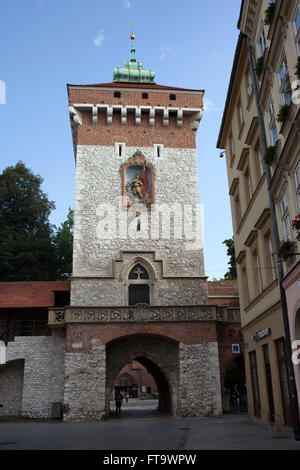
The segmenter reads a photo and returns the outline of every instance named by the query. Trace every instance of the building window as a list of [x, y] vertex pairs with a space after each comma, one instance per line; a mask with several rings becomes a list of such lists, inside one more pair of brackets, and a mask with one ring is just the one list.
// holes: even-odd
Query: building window
[[233, 142], [232, 132], [229, 137], [229, 141], [230, 151], [231, 161], [234, 157], [235, 155], [234, 140]]
[[259, 38], [258, 45], [259, 57], [263, 57], [265, 52], [266, 46], [266, 41], [264, 31], [264, 27], [262, 22], [261, 26]]
[[281, 218], [283, 230], [284, 240], [293, 240], [291, 225], [291, 223], [287, 201], [286, 192], [284, 192], [280, 200], [280, 208]]
[[276, 126], [276, 122], [273, 104], [272, 98], [269, 102], [269, 104], [267, 112], [268, 122], [270, 137], [271, 144], [273, 147], [276, 143], [278, 138]]
[[285, 54], [283, 53], [278, 70], [277, 74], [279, 87], [279, 104], [282, 106], [286, 105], [290, 105], [292, 97], [291, 86], [290, 81]]
[[141, 264], [136, 264], [131, 270], [128, 277], [129, 283], [128, 291], [128, 295], [129, 305], [133, 306], [139, 303], [150, 304], [150, 292], [148, 283], [149, 281], [149, 275], [147, 271]]
[[114, 92], [114, 97], [116, 98], [120, 98], [121, 97], [121, 93], [119, 92]]
[[248, 278], [245, 264], [241, 269], [242, 274], [242, 278], [243, 292], [244, 308], [246, 308], [248, 306], [249, 302], [249, 289]]
[[300, 3], [299, 1], [294, 15], [293, 22], [293, 26], [294, 34], [296, 45], [296, 49], [297, 55], [300, 55]]
[[148, 99], [148, 93], [142, 93], [142, 99]]
[[240, 131], [243, 126], [244, 124], [244, 119], [243, 110], [241, 102], [241, 101], [239, 98], [238, 105], [238, 110], [239, 126]]
[[265, 277], [267, 285], [268, 285], [276, 279], [276, 273], [274, 259], [274, 253], [272, 241], [270, 235], [270, 231], [266, 231], [268, 232], [263, 236], [264, 260], [265, 264]]
[[176, 95], [174, 94], [170, 94], [169, 97], [170, 100], [176, 100]]
[[256, 353], [257, 352], [253, 351], [249, 353], [250, 366], [251, 374], [252, 388], [253, 396], [254, 412], [255, 416], [260, 417], [260, 397], [259, 390], [258, 375], [257, 368]]
[[294, 171], [294, 180], [296, 192], [297, 201], [298, 205], [298, 209], [300, 212], [300, 161], [299, 161]]
[[253, 86], [251, 74], [249, 71], [247, 74], [247, 93], [249, 97], [252, 95], [253, 90]]
[[264, 168], [263, 159], [260, 147], [259, 145], [258, 150], [258, 159], [259, 163], [260, 175], [261, 177], [264, 173]]
[[160, 158], [158, 157], [162, 157], [162, 155], [163, 145], [161, 144], [154, 144], [154, 156]]
[[252, 198], [253, 194], [251, 177], [249, 169], [249, 167], [247, 167], [244, 175], [245, 181], [245, 188], [246, 202], [247, 206], [250, 202]]
[[120, 157], [124, 156], [125, 152], [125, 145], [126, 144], [117, 142], [116, 144], [115, 142], [115, 153]]

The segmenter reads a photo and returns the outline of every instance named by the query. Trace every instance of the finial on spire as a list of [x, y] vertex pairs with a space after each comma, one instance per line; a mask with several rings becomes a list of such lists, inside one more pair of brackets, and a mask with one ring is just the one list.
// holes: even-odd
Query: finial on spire
[[132, 32], [130, 36], [131, 41], [132, 40], [135, 40], [135, 36], [133, 32]]

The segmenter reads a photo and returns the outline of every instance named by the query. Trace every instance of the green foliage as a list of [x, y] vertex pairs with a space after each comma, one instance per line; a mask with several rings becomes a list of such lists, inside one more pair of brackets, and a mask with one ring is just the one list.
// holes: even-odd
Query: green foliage
[[265, 163], [269, 165], [272, 165], [273, 162], [275, 157], [275, 146], [268, 146], [265, 153], [264, 158]]
[[229, 265], [229, 269], [225, 274], [224, 279], [229, 280], [236, 280], [237, 278], [236, 262], [235, 257], [234, 240], [233, 236], [231, 239], [227, 239], [221, 242], [227, 246], [227, 255], [229, 256], [229, 260], [228, 265]]
[[41, 189], [42, 179], [40, 175], [34, 175], [21, 161], [14, 166], [7, 167], [0, 176], [0, 281], [15, 281], [56, 280], [57, 259], [53, 242], [53, 228], [49, 221], [49, 216], [55, 206], [53, 201], [49, 201], [47, 196]]
[[74, 212], [70, 207], [67, 217], [67, 220], [61, 224], [61, 226], [57, 229], [55, 237], [54, 242], [56, 248], [56, 252], [59, 264], [58, 271], [58, 279], [63, 280], [70, 277], [72, 273], [72, 263], [73, 241]]
[[272, 3], [270, 3], [265, 11], [265, 17], [264, 22], [265, 24], [270, 26], [273, 20], [275, 10], [276, 6], [276, 2]]
[[255, 71], [258, 77], [260, 76], [263, 70], [264, 64], [264, 57], [261, 57], [257, 59], [255, 66]]
[[282, 105], [280, 108], [279, 112], [277, 116], [277, 121], [283, 124], [284, 124], [287, 118], [290, 106], [291, 105]]

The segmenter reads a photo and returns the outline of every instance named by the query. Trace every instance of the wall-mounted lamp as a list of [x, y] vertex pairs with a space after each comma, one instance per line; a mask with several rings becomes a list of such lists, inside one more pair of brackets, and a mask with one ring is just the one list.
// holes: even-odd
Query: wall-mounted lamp
[[219, 158], [223, 158], [224, 155], [226, 151], [225, 150], [221, 152], [219, 156]]

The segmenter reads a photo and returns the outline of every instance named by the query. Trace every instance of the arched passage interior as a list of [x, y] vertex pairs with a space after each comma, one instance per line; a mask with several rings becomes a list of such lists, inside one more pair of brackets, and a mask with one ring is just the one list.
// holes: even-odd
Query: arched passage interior
[[115, 380], [122, 368], [131, 361], [136, 360], [147, 369], [152, 376], [157, 386], [158, 392], [158, 407], [159, 411], [176, 415], [178, 375], [178, 360], [179, 355], [178, 350], [178, 343], [167, 338], [150, 335], [134, 335], [123, 338], [119, 338], [106, 345], [106, 414], [109, 415], [109, 409], [110, 401], [113, 391]]

